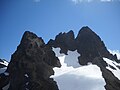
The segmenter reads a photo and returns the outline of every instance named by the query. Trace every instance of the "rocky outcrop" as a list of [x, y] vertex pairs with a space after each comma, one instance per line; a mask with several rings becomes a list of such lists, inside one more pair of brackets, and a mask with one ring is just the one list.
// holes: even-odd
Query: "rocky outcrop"
[[9, 64], [6, 72], [10, 73], [9, 74], [9, 81], [10, 83], [9, 90], [43, 90], [58, 90], [57, 84], [56, 83], [50, 76], [54, 74], [53, 67], [59, 67], [61, 66], [59, 61], [55, 54], [52, 50], [52, 48], [45, 44], [42, 38], [40, 37], [36, 37], [38, 36], [33, 33], [28, 31], [26, 31], [23, 36], [19, 46], [18, 45], [17, 49], [13, 55], [12, 54], [11, 60]]
[[52, 47], [60, 47], [61, 49], [61, 51], [59, 52], [67, 54], [68, 49], [69, 50], [73, 51], [77, 49], [76, 48], [75, 45], [76, 47], [75, 40], [74, 32], [72, 30], [67, 33], [63, 32], [65, 33], [60, 33], [56, 36], [55, 40], [50, 39], [50, 42], [49, 40], [48, 45], [50, 45]]

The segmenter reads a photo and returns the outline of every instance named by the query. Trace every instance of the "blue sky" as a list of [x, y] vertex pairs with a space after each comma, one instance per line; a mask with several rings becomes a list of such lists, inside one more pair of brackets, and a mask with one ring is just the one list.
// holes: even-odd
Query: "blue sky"
[[19, 44], [24, 31], [28, 30], [33, 32], [44, 39], [45, 42], [52, 38], [53, 39], [60, 32], [68, 32], [69, 30], [73, 30], [77, 36], [78, 31], [84, 26], [88, 26], [100, 36], [105, 43], [108, 49], [115, 50], [120, 50], [120, 42], [119, 37], [120, 39], [120, 1], [118, 0], [0, 0], [0, 58], [4, 58], [8, 60], [9, 61], [11, 57], [11, 54], [13, 54]]

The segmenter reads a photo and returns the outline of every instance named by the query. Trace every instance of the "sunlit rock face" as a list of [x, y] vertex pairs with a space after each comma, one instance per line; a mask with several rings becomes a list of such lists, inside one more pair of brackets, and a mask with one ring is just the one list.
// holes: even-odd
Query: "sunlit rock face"
[[19, 46], [18, 45], [17, 49], [13, 55], [12, 54], [11, 60], [8, 66], [7, 71], [9, 74], [10, 79], [9, 81], [10, 83], [9, 90], [27, 90], [25, 89], [34, 90], [58, 90], [57, 84], [56, 83], [50, 76], [54, 74], [53, 67], [59, 67], [61, 66], [59, 61], [55, 54], [52, 50], [52, 48], [45, 44], [42, 38], [38, 37], [34, 33], [27, 31], [26, 31], [23, 36]]

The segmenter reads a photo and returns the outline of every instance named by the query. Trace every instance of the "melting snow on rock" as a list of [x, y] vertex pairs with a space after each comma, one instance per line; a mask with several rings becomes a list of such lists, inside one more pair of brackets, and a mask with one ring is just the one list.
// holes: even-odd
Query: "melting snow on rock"
[[[120, 64], [119, 64], [112, 60], [105, 58], [102, 59], [109, 65], [106, 67], [109, 71], [110, 70], [120, 81], [120, 69], [117, 67], [120, 67]], [[112, 68], [111, 69], [111, 67], [112, 67]]]

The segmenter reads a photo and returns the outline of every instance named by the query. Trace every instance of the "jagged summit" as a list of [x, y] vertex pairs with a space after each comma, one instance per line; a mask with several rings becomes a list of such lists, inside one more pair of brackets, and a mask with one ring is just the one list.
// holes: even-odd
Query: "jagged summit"
[[[100, 40], [101, 42], [101, 38], [91, 29], [87, 26], [83, 26], [85, 27], [82, 27], [79, 31], [77, 36], [76, 39], [80, 39], [81, 35], [85, 37], [87, 37], [87, 39], [91, 38], [92, 40], [94, 37]], [[86, 38], [81, 38], [84, 39]], [[85, 39], [85, 41], [86, 41], [86, 40]]]
[[21, 40], [21, 43], [19, 44], [23, 44], [18, 46], [24, 46], [25, 49], [27, 45], [28, 47], [29, 45], [28, 46], [29, 42], [32, 42], [30, 46], [31, 46], [33, 42], [37, 48], [38, 47], [44, 45], [45, 45], [45, 44], [42, 38], [41, 37], [37, 37], [37, 35], [29, 31], [25, 31]]
[[77, 48], [76, 48], [81, 55], [79, 59], [80, 63], [83, 64], [87, 64], [88, 62], [92, 62], [93, 59], [97, 57], [105, 57], [111, 59], [116, 59], [114, 60], [118, 59], [111, 54], [109, 52], [106, 47], [104, 43], [99, 36], [88, 27], [84, 27], [82, 28], [81, 29], [78, 34], [78, 36], [77, 36], [75, 41], [76, 41]]
[[[120, 71], [120, 64], [115, 61], [118, 61], [116, 55], [114, 55], [110, 54], [106, 47], [104, 43], [98, 35], [88, 27], [86, 26], [82, 27], [78, 33], [76, 39], [74, 33], [71, 29], [69, 32], [59, 33], [55, 38], [55, 40], [50, 39], [50, 40], [46, 45], [44, 42], [42, 38], [37, 36], [37, 35], [29, 31], [27, 31], [24, 33], [20, 43], [17, 48], [17, 50], [12, 54], [10, 62], [7, 68], [0, 75], [0, 90], [61, 90], [61, 86], [62, 86], [64, 90], [69, 90], [69, 89], [70, 84], [75, 87], [80, 87], [75, 89], [78, 90], [90, 90], [89, 86], [93, 90], [93, 89], [98, 90], [97, 86], [101, 86], [102, 89], [98, 89], [101, 90], [120, 90], [120, 75], [119, 77]], [[84, 88], [87, 87], [86, 83], [84, 85], [84, 82], [91, 83], [93, 80], [94, 82], [93, 86], [88, 85], [88, 89]], [[97, 82], [99, 85], [96, 86], [96, 80], [98, 80], [94, 74], [98, 75], [100, 82], [102, 79], [102, 83]], [[75, 86], [73, 84], [73, 80], [75, 80], [74, 82], [79, 81]], [[60, 80], [62, 81], [56, 83], [57, 80]], [[89, 71], [93, 72], [89, 75]], [[1, 64], [2, 63], [4, 61], [0, 60]], [[69, 82], [66, 82], [67, 77]], [[55, 77], [50, 76], [54, 75], [55, 72]], [[80, 84], [84, 86], [81, 88]], [[92, 74], [93, 78], [90, 78]], [[55, 70], [54, 66], [55, 68], [56, 66], [56, 72]], [[86, 75], [87, 77], [89, 79], [86, 79]], [[67, 84], [63, 83], [65, 81]], [[66, 89], [66, 85], [69, 85], [67, 87]], [[80, 81], [78, 80], [79, 77]], [[56, 80], [57, 79], [54, 78], [59, 78]], [[77, 81], [76, 79], [77, 76]], [[88, 80], [90, 81], [85, 81]]]
[[116, 54], [114, 57], [112, 54], [110, 54], [106, 47], [104, 43], [98, 35], [87, 26], [83, 27], [82, 27], [79, 32], [76, 38], [74, 36], [74, 32], [72, 31], [67, 32], [69, 33], [61, 33], [56, 36], [55, 40], [51, 40], [47, 43], [51, 46], [54, 47], [60, 47], [61, 49], [61, 51], [59, 52], [67, 54], [67, 51], [70, 50], [72, 51], [77, 50], [78, 52], [78, 54], [79, 52], [81, 56], [79, 58], [79, 63], [83, 65], [87, 64], [88, 62], [92, 62], [93, 59], [97, 57], [105, 57], [111, 59], [117, 60]]
[[86, 31], [84, 32], [88, 31], [92, 31], [88, 26], [84, 26], [80, 29], [79, 33], [81, 31]]
[[[115, 76], [111, 70], [116, 70], [114, 69], [119, 70], [117, 64], [115, 65], [114, 63], [115, 67], [115, 68], [109, 64], [103, 59], [105, 58], [110, 59], [111, 62], [118, 61], [116, 55], [114, 55], [110, 54], [110, 53], [107, 49], [104, 43], [98, 35], [88, 27], [86, 26], [87, 27], [82, 27], [79, 32], [76, 38], [71, 38], [72, 35], [68, 34], [69, 33], [61, 34], [60, 34], [56, 36], [55, 40], [50, 40], [48, 43], [51, 47], [60, 48], [60, 53], [63, 53], [67, 55], [68, 54], [69, 56], [68, 51], [77, 50], [77, 52], [81, 55], [78, 58], [78, 60], [79, 64], [84, 66], [85, 65], [89, 65], [87, 64], [91, 63], [98, 66], [100, 69], [102, 73], [102, 77], [103, 77], [106, 83], [106, 85], [104, 86], [106, 90], [119, 90], [120, 88], [120, 80]], [[66, 34], [67, 38], [67, 39], [64, 37]], [[111, 69], [106, 69], [106, 67], [108, 67]], [[57, 39], [56, 38], [59, 38], [59, 40]], [[71, 45], [71, 47], [68, 46]], [[70, 40], [69, 42], [67, 41]], [[74, 60], [73, 58], [72, 60]], [[117, 66], [117, 69], [116, 68]]]
[[60, 47], [61, 49], [61, 51], [59, 52], [67, 54], [68, 49], [69, 50], [74, 51], [76, 49], [75, 45], [76, 47], [75, 43], [75, 39], [74, 32], [72, 30], [66, 33], [65, 32], [63, 33], [59, 33], [55, 38], [55, 40], [52, 40], [52, 39], [48, 42], [48, 46], [49, 45], [52, 47]]

